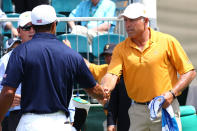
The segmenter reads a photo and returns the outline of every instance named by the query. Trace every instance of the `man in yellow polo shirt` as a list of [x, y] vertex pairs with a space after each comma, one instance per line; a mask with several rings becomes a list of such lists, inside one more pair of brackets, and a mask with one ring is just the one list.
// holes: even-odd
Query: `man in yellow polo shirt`
[[[180, 44], [175, 38], [170, 35], [155, 31], [148, 27], [148, 20], [147, 12], [145, 8], [141, 3], [135, 3], [128, 6], [125, 10], [125, 12], [119, 16], [124, 18], [125, 26], [128, 36], [126, 40], [118, 44], [115, 48], [113, 53], [111, 62], [108, 68], [107, 74], [102, 78], [101, 84], [106, 91], [111, 91], [115, 86], [117, 80], [121, 72], [123, 74], [127, 92], [130, 98], [136, 101], [130, 107], [129, 112], [131, 125], [129, 131], [161, 131], [161, 115], [157, 120], [153, 121], [150, 120], [150, 112], [148, 106], [149, 102], [155, 97], [163, 95], [165, 99], [165, 101], [162, 107], [165, 108], [171, 104], [180, 130], [181, 131], [181, 126], [179, 106], [176, 96], [180, 95], [181, 93], [195, 77], [196, 73], [193, 66]], [[177, 72], [180, 75], [177, 78]]]

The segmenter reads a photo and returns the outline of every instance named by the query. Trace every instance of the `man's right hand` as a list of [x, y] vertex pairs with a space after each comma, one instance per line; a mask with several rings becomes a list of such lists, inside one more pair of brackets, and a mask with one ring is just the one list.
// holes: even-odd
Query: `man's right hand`
[[75, 22], [73, 21], [69, 21], [68, 24], [71, 29], [72, 31], [75, 26]]
[[108, 88], [104, 88], [105, 98], [103, 99], [109, 100], [110, 98], [111, 92]]
[[88, 94], [94, 98], [96, 98], [99, 102], [103, 103], [105, 98], [106, 98], [106, 94], [103, 89], [99, 84], [97, 84], [92, 88], [84, 88], [84, 89]]
[[21, 97], [21, 95], [15, 94], [13, 102], [11, 106], [12, 107], [14, 107], [20, 105]]
[[116, 126], [115, 125], [111, 125], [107, 127], [107, 131], [116, 131]]
[[71, 45], [70, 41], [67, 39], [62, 40], [63, 43], [69, 47], [72, 48]]

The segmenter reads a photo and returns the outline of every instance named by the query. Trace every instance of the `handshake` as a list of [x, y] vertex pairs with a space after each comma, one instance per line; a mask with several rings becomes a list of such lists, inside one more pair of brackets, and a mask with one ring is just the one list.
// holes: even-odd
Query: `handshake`
[[89, 95], [97, 99], [99, 103], [101, 103], [103, 106], [110, 98], [111, 91], [109, 89], [105, 88], [104, 88], [98, 84], [92, 88], [88, 88], [84, 89]]
[[108, 102], [110, 98], [111, 92], [109, 89], [105, 88], [104, 89], [101, 85], [100, 87], [101, 87], [103, 91], [103, 95], [101, 99], [97, 99], [99, 103], [103, 105], [103, 106]]

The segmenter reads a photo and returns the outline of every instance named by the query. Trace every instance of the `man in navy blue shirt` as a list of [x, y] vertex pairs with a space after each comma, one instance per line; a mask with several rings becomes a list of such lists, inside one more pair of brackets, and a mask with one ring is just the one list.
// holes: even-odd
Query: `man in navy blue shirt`
[[56, 130], [61, 131], [71, 131], [71, 126], [69, 123], [69, 116], [68, 107], [69, 103], [72, 93], [72, 85], [76, 82], [83, 85], [84, 89], [88, 93], [92, 96], [100, 100], [103, 100], [105, 96], [103, 89], [96, 83], [92, 75], [86, 65], [82, 57], [76, 52], [70, 48], [66, 46], [55, 37], [56, 25], [56, 20], [57, 20], [55, 11], [53, 7], [48, 5], [41, 5], [34, 8], [31, 15], [32, 23], [36, 33], [31, 40], [17, 47], [13, 52], [9, 60], [5, 74], [3, 80], [1, 84], [4, 86], [0, 95], [0, 123], [9, 108], [13, 100], [16, 89], [20, 83], [22, 83], [21, 96], [21, 109], [23, 114], [16, 131], [44, 131], [42, 130], [52, 131]]

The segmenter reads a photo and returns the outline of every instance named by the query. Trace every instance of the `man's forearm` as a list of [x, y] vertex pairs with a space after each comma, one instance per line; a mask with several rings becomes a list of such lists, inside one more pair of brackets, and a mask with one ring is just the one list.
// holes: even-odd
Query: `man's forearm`
[[195, 70], [192, 70], [182, 75], [180, 75], [179, 79], [175, 86], [174, 86], [172, 90], [176, 97], [177, 96], [180, 94], [181, 94], [181, 93], [191, 82], [194, 78], [195, 78], [196, 74]]
[[84, 88], [85, 91], [91, 96], [99, 100], [103, 100], [105, 96], [104, 90], [102, 88], [98, 83], [95, 87], [91, 88]]
[[16, 89], [9, 87], [4, 87], [1, 92], [0, 97], [0, 123], [1, 123], [5, 115], [11, 106], [12, 102], [13, 101]]
[[101, 24], [97, 27], [91, 29], [97, 31], [102, 31], [100, 32], [104, 31], [108, 31], [110, 29], [111, 25], [112, 24], [106, 22]]
[[71, 31], [75, 25], [74, 21], [70, 21], [68, 22], [70, 29], [71, 27]]
[[113, 74], [108, 73], [102, 78], [101, 82], [101, 86], [105, 89], [107, 89], [111, 92], [115, 87], [116, 83], [118, 79], [118, 76], [117, 76]]

